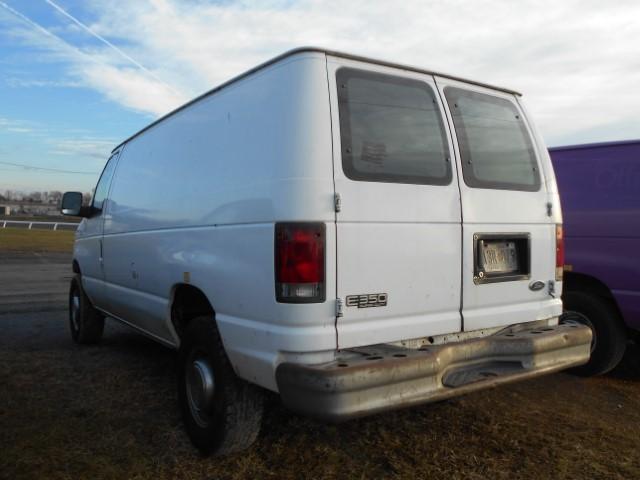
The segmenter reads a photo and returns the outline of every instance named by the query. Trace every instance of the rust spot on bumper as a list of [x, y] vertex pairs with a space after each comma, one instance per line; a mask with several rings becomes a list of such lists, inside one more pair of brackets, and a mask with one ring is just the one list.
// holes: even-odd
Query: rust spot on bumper
[[285, 405], [292, 410], [328, 421], [338, 422], [378, 412], [445, 399], [485, 388], [538, 376], [586, 363], [590, 354], [591, 332], [588, 327], [579, 325], [560, 325], [525, 329], [517, 331], [506, 330], [492, 336], [423, 348], [417, 350], [388, 345], [379, 345], [351, 350], [334, 362], [318, 365], [280, 364], [275, 374], [281, 396]]

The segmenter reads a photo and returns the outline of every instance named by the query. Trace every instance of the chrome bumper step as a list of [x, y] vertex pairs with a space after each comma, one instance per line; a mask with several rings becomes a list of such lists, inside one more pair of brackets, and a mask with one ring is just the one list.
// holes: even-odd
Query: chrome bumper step
[[590, 357], [591, 332], [588, 327], [580, 325], [559, 325], [551, 326], [522, 328], [518, 325], [489, 336], [457, 342], [411, 349], [392, 345], [379, 345], [346, 351], [336, 361], [318, 365], [280, 364], [276, 371], [276, 380], [284, 404], [293, 410], [329, 421], [339, 421], [387, 410], [440, 400], [505, 383], [534, 377], [586, 363]]

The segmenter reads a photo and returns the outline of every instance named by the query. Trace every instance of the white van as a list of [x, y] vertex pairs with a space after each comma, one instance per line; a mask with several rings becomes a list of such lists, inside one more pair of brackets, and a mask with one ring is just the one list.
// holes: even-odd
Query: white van
[[545, 145], [528, 117], [517, 92], [415, 68], [316, 48], [301, 48], [282, 55], [231, 80], [156, 121], [115, 148], [98, 183], [91, 206], [82, 207], [79, 192], [65, 193], [62, 213], [86, 216], [76, 233], [70, 301], [70, 324], [73, 337], [79, 344], [99, 341], [107, 315], [180, 352], [179, 394], [185, 425], [194, 444], [204, 452], [231, 452], [248, 446], [257, 437], [262, 413], [261, 389], [278, 392], [287, 408], [332, 422], [437, 400], [582, 364], [590, 358], [591, 331], [577, 324], [559, 325], [563, 243], [560, 206], [554, 175]]

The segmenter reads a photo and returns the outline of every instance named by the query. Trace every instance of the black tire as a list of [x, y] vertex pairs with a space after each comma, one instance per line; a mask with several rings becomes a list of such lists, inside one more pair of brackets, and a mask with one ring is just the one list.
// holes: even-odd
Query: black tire
[[594, 336], [591, 357], [587, 364], [575, 368], [571, 371], [582, 376], [592, 376], [606, 373], [616, 367], [623, 357], [626, 348], [627, 336], [625, 327], [615, 306], [611, 301], [592, 293], [580, 291], [566, 291], [563, 296], [563, 300], [565, 312], [562, 318], [562, 322], [575, 321], [585, 324], [591, 327]]
[[635, 378], [640, 379], [640, 335], [636, 334], [633, 342], [627, 344], [627, 348], [625, 352], [625, 356], [621, 362], [626, 370], [628, 372]]
[[97, 343], [101, 340], [104, 329], [104, 316], [93, 307], [89, 299], [82, 288], [80, 276], [76, 275], [71, 282], [69, 297], [69, 323], [72, 339], [79, 344], [93, 344]]
[[263, 411], [263, 395], [260, 389], [238, 378], [235, 374], [226, 355], [213, 317], [203, 316], [190, 321], [182, 338], [179, 354], [178, 390], [180, 406], [185, 427], [192, 443], [205, 455], [224, 455], [243, 450], [249, 447], [256, 439], [260, 429]]

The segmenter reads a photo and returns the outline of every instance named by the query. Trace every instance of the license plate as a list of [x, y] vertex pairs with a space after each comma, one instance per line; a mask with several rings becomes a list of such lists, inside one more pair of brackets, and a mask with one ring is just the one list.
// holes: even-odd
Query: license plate
[[501, 273], [517, 271], [519, 267], [517, 251], [515, 242], [509, 241], [481, 241], [481, 249], [483, 264], [483, 270], [488, 273]]

